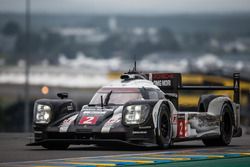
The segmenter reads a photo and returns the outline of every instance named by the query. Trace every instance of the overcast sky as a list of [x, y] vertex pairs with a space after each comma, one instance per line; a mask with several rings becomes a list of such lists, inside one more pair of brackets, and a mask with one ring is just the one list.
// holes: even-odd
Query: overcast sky
[[[250, 12], [250, 0], [31, 0], [31, 7], [33, 13], [77, 13], [100, 14], [145, 14], [149, 15], [160, 14], [201, 13], [221, 13], [244, 12]], [[0, 12], [24, 12], [25, 6], [25, 0], [0, 0]]]

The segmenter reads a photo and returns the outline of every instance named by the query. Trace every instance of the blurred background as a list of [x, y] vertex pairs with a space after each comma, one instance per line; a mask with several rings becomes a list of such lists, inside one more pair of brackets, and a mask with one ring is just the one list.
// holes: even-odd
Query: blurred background
[[[14, 132], [31, 131], [32, 114], [34, 101], [39, 98], [56, 98], [56, 92], [69, 92], [69, 97], [75, 100], [79, 110], [83, 104], [87, 104], [97, 89], [111, 81], [119, 78], [120, 74], [132, 67], [136, 56], [139, 71], [155, 71], [178, 72], [183, 73], [183, 85], [222, 85], [229, 86], [233, 84], [231, 79], [234, 72], [241, 72], [241, 122], [245, 133], [249, 133], [250, 119], [250, 0], [244, 0], [164, 0], [50, 0], [0, 0], [0, 132]], [[194, 110], [198, 102], [199, 95], [206, 92], [192, 92], [181, 92], [180, 105], [187, 109]], [[231, 92], [215, 91], [211, 93], [232, 96]]]

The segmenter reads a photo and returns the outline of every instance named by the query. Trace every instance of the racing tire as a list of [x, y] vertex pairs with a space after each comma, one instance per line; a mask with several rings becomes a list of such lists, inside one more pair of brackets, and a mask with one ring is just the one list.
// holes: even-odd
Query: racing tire
[[157, 143], [160, 148], [167, 148], [171, 145], [172, 129], [171, 122], [170, 111], [167, 105], [166, 104], [162, 104], [159, 110], [157, 125], [158, 128], [156, 130], [157, 133], [156, 140]]
[[206, 139], [202, 139], [203, 143], [207, 146], [225, 146], [229, 145], [232, 139], [233, 133], [233, 117], [232, 113], [233, 113], [231, 106], [227, 103], [225, 103], [222, 107], [221, 117], [220, 122], [220, 136], [217, 138]]
[[50, 150], [64, 150], [68, 148], [69, 146], [69, 144], [59, 143], [45, 143], [41, 145], [43, 147]]

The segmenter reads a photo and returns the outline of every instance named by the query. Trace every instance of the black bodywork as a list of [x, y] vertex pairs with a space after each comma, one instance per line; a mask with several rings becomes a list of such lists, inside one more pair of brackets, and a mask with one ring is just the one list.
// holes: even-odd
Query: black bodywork
[[[150, 108], [150, 114], [158, 100], [150, 100], [147, 91], [155, 91], [152, 89], [141, 89], [141, 94], [148, 100], [138, 101], [131, 101], [126, 103], [122, 106], [116, 105], [107, 105], [103, 106], [99, 105], [87, 105], [82, 108], [81, 111], [77, 111], [74, 103], [69, 99], [41, 99], [36, 101], [34, 107], [35, 109], [37, 104], [43, 104], [48, 105], [53, 109], [53, 114], [51, 120], [49, 124], [39, 124], [34, 121], [33, 124], [35, 142], [27, 145], [40, 145], [44, 143], [51, 142], [59, 143], [58, 142], [73, 144], [92, 144], [103, 145], [111, 143], [124, 144], [130, 144], [139, 146], [142, 145], [156, 143], [155, 139], [153, 121], [151, 116], [147, 116], [147, 119], [142, 124], [134, 125], [127, 125], [122, 121], [122, 117], [124, 117], [123, 108], [129, 105], [144, 104], [148, 105]], [[79, 125], [80, 120], [88, 110], [94, 113], [92, 114], [88, 112], [87, 116], [99, 116], [98, 120], [95, 125]], [[109, 132], [102, 132], [102, 129], [105, 123], [111, 119], [115, 114], [121, 114], [121, 121], [111, 128], [110, 128]], [[74, 121], [68, 128], [66, 132], [60, 132], [60, 127], [64, 120], [65, 120], [77, 114], [78, 116]], [[164, 97], [159, 90], [155, 90], [159, 95], [159, 97]]]

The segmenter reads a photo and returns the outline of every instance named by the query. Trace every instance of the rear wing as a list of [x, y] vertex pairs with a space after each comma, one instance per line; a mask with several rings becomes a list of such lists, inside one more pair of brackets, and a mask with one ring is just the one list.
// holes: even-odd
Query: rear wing
[[[234, 92], [234, 96], [233, 101], [238, 104], [240, 104], [240, 74], [238, 73], [234, 73], [233, 76], [233, 82], [232, 86], [204, 86], [188, 86], [182, 85], [182, 78], [180, 73], [147, 73], [145, 75], [148, 80], [150, 80], [157, 86], [165, 93], [168, 94], [172, 94], [176, 95], [177, 98], [180, 90], [230, 90]], [[176, 105], [177, 107], [178, 105], [178, 98], [172, 102]]]

